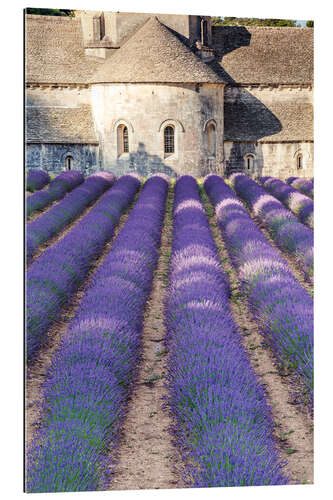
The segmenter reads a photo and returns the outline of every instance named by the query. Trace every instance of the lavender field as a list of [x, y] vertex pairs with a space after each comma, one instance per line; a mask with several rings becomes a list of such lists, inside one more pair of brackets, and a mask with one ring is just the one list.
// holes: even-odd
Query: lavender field
[[46, 187], [49, 179], [37, 172], [30, 177], [31, 191], [38, 191], [27, 198], [26, 253], [26, 409], [25, 422], [26, 452], [25, 488], [27, 492], [58, 492], [130, 489], [224, 487], [262, 485], [313, 484], [313, 208], [313, 181], [291, 178], [286, 181], [269, 177], [254, 180], [241, 173], [225, 179], [213, 173], [202, 180], [186, 174], [172, 180], [162, 173], [143, 180], [138, 174], [127, 174], [116, 179], [112, 173], [100, 172], [84, 179], [80, 173], [62, 174]]

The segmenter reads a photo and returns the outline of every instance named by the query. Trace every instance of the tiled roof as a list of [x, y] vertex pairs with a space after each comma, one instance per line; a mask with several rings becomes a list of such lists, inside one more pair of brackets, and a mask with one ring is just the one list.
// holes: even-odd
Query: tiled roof
[[212, 26], [213, 46], [219, 55], [219, 62], [224, 77], [228, 82], [245, 83], [313, 83], [313, 50], [314, 42], [313, 37], [314, 29], [308, 28], [274, 27]]
[[98, 143], [94, 127], [93, 119], [90, 106], [86, 105], [75, 108], [61, 107], [40, 107], [28, 106], [26, 109], [26, 142], [45, 143]]
[[85, 56], [81, 23], [80, 19], [76, 18], [57, 16], [48, 16], [26, 15], [26, 79], [27, 83], [86, 83], [101, 63], [96, 59]]
[[90, 80], [94, 83], [116, 82], [131, 83], [145, 82], [164, 83], [169, 82], [188, 83], [192, 82], [223, 83], [223, 79], [218, 75], [183, 43], [165, 26], [155, 17], [151, 17], [131, 36], [129, 40], [108, 59], [97, 71]]

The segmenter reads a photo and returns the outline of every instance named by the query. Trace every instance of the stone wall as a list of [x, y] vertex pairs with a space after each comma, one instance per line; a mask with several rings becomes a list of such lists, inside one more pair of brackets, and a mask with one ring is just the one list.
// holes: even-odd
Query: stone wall
[[[308, 178], [313, 176], [313, 142], [284, 142], [280, 143], [276, 142], [236, 142], [226, 141], [224, 145], [225, 151], [225, 174], [229, 175], [234, 172], [242, 171], [253, 177], [262, 176], [271, 176], [285, 179], [291, 176], [304, 177]], [[253, 169], [248, 171], [245, 159], [247, 155], [253, 155]], [[301, 153], [303, 157], [303, 169], [297, 169], [297, 156]]]
[[66, 159], [69, 155], [73, 158], [71, 169], [81, 171], [84, 175], [88, 175], [99, 169], [98, 152], [98, 146], [81, 144], [28, 144], [26, 147], [26, 169], [41, 169], [52, 172], [59, 173], [66, 170]]
[[[188, 84], [102, 84], [92, 86], [91, 93], [95, 124], [101, 147], [103, 167], [117, 173], [134, 170], [145, 176], [162, 170], [172, 176], [185, 173], [201, 176], [211, 171], [223, 171], [223, 85], [207, 84], [198, 85]], [[175, 154], [165, 158], [163, 146], [163, 130], [169, 124], [175, 127]], [[117, 129], [118, 125], [127, 125], [129, 137], [129, 153], [119, 155], [117, 148]], [[216, 157], [209, 158], [207, 151], [207, 125], [213, 119], [216, 126]]]
[[50, 86], [43, 85], [45, 86], [32, 86], [26, 89], [26, 106], [51, 107], [57, 106], [62, 107], [69, 107], [71, 108], [90, 104], [90, 89], [79, 85], [75, 86], [69, 85], [65, 87], [48, 85]]
[[[311, 85], [250, 85], [244, 86], [230, 85], [225, 88], [224, 120], [225, 152], [225, 170], [228, 175], [234, 171], [242, 171], [246, 169], [245, 162], [246, 155], [253, 155], [255, 165], [249, 175], [270, 175], [282, 178], [292, 176], [313, 177], [313, 94]], [[297, 169], [297, 154], [303, 154], [303, 169]]]

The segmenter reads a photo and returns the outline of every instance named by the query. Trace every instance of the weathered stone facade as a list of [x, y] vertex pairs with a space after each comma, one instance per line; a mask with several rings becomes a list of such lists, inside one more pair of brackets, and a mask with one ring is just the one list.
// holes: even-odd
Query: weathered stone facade
[[[194, 85], [188, 84], [108, 84], [104, 85], [93, 85], [91, 99], [98, 136], [103, 147], [103, 165], [115, 172], [122, 172], [132, 168], [144, 175], [162, 170], [172, 176], [185, 172], [198, 176], [211, 170], [223, 172], [223, 86], [211, 84]], [[167, 125], [173, 125], [175, 132], [175, 153], [165, 158], [163, 148], [163, 132]], [[122, 124], [127, 125], [129, 137], [129, 153], [120, 154], [117, 148], [117, 127]], [[207, 123], [213, 120], [216, 130], [216, 155], [210, 158], [207, 149]], [[143, 115], [142, 109], [150, 110]]]
[[[226, 173], [244, 170], [253, 177], [270, 175], [285, 178], [292, 176], [313, 177], [313, 98], [311, 85], [254, 85], [252, 86], [226, 86], [225, 93], [225, 140], [224, 144]], [[253, 166], [248, 170], [246, 163], [246, 158], [249, 154], [253, 156]], [[302, 168], [298, 169], [297, 156], [302, 154]], [[300, 130], [302, 133], [300, 141]]]
[[51, 172], [59, 173], [66, 170], [66, 158], [71, 157], [71, 169], [81, 171], [84, 175], [88, 175], [100, 169], [99, 166], [99, 149], [97, 145], [85, 144], [36, 144], [28, 143], [26, 150], [26, 165], [28, 170], [33, 169], [42, 169]]
[[[283, 178], [293, 176], [313, 177], [313, 104], [312, 100], [313, 40], [312, 30], [297, 28], [211, 27], [209, 17], [159, 15], [158, 20], [150, 14], [105, 13], [80, 11], [74, 19], [28, 15], [26, 20], [27, 62], [26, 121], [26, 168], [41, 168], [58, 172], [69, 167], [67, 157], [71, 158], [70, 167], [87, 173], [100, 169], [112, 170], [116, 175], [135, 170], [145, 176], [158, 172], [164, 172], [172, 176], [187, 173], [200, 177], [210, 172], [226, 173], [243, 170], [252, 175], [273, 175]], [[165, 155], [164, 132], [169, 125], [174, 131], [174, 152]], [[126, 152], [119, 148], [118, 127], [127, 127], [128, 141]]]

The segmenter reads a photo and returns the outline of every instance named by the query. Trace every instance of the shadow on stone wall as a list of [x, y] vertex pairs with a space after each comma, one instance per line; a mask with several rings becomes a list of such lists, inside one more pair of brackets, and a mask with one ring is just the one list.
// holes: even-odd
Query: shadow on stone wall
[[224, 107], [224, 130], [225, 140], [254, 141], [279, 133], [282, 129], [282, 125], [279, 119], [257, 98], [248, 91], [244, 89], [236, 87], [232, 87], [226, 91]]
[[230, 153], [225, 160], [225, 173], [229, 175], [235, 171], [244, 171], [245, 165], [244, 156], [251, 153], [255, 155], [256, 161], [256, 174], [260, 176], [263, 169], [263, 160], [262, 147], [258, 140], [276, 134], [282, 130], [282, 125], [279, 119], [271, 112], [269, 108], [247, 90], [237, 86], [237, 82], [226, 71], [223, 67], [223, 56], [241, 47], [250, 45], [251, 39], [251, 34], [244, 26], [224, 26], [213, 29], [213, 37], [215, 41], [215, 47], [216, 59], [210, 65], [214, 71], [222, 77], [228, 84], [225, 89], [224, 110], [224, 141], [234, 142], [232, 146]]
[[107, 166], [107, 169], [112, 171], [116, 175], [120, 175], [131, 172], [135, 172], [145, 177], [147, 177], [159, 173], [165, 173], [171, 177], [175, 177], [178, 175], [176, 171], [164, 164], [159, 156], [147, 153], [144, 143], [140, 142], [136, 152], [132, 152], [125, 158], [120, 158], [115, 162]]
[[[264, 164], [262, 151], [262, 147], [261, 143], [256, 144], [254, 143], [241, 143], [233, 142], [228, 158], [225, 162], [225, 175], [228, 176], [236, 172], [242, 172], [252, 177], [259, 177], [262, 175]], [[254, 157], [254, 166], [253, 170], [248, 171], [246, 167], [245, 156], [251, 153]]]

